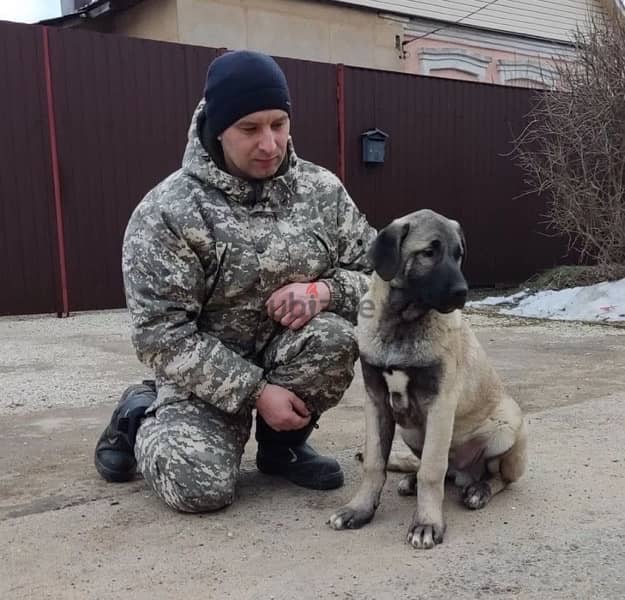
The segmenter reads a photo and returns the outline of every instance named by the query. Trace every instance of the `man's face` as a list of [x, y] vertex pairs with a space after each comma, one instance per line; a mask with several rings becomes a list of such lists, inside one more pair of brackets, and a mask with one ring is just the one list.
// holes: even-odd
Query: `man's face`
[[223, 132], [220, 137], [227, 169], [233, 175], [250, 179], [263, 179], [272, 177], [277, 171], [285, 158], [290, 130], [290, 120], [288, 114], [281, 110], [263, 110], [243, 117]]

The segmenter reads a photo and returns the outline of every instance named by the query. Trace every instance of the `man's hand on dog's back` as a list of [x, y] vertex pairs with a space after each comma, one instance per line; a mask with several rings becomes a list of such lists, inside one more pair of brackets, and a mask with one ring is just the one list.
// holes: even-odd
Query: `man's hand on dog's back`
[[283, 387], [267, 383], [264, 387], [256, 402], [256, 408], [258, 412], [268, 425], [275, 431], [288, 431], [301, 429], [305, 427], [309, 424], [311, 416], [306, 404], [296, 395]]

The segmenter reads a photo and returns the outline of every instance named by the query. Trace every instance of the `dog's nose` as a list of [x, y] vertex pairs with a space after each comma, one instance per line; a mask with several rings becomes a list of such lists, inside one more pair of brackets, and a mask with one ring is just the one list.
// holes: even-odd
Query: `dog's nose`
[[464, 306], [467, 297], [468, 289], [466, 286], [457, 286], [451, 289], [450, 294], [455, 304], [459, 306]]

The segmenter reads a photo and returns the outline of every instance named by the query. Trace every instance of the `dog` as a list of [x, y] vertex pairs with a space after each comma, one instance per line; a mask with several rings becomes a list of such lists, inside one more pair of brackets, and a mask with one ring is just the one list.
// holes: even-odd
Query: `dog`
[[[446, 528], [443, 513], [444, 483], [447, 476], [461, 487], [464, 505], [471, 509], [482, 509], [493, 496], [521, 477], [527, 464], [527, 433], [521, 408], [507, 393], [474, 334], [461, 315], [469, 289], [461, 268], [466, 255], [466, 240], [459, 223], [426, 208], [395, 220], [379, 232], [368, 253], [374, 268], [368, 293], [363, 297], [357, 328], [361, 365], [367, 397], [365, 401], [366, 436], [363, 462], [364, 472], [360, 488], [352, 500], [332, 514], [328, 522], [333, 529], [359, 528], [372, 519], [378, 506], [388, 467], [411, 471], [399, 482], [399, 494], [417, 494], [417, 507], [407, 534], [407, 542], [415, 548], [428, 549], [442, 542]], [[396, 426], [413, 457], [394, 456], [389, 460]]]

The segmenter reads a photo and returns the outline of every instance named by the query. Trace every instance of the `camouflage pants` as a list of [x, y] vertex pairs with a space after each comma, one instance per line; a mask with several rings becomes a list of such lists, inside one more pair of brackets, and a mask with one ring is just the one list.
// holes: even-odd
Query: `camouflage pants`
[[[159, 407], [155, 414], [144, 420], [137, 434], [135, 453], [140, 471], [151, 488], [169, 507], [186, 512], [199, 512], [215, 510], [232, 503], [244, 447], [249, 438], [252, 419], [252, 406], [233, 414], [228, 414], [203, 401], [191, 399]], [[268, 382], [285, 387], [303, 399], [311, 410], [319, 414], [337, 404], [352, 381], [358, 352], [353, 325], [346, 320], [332, 313], [322, 312], [299, 331], [284, 330], [271, 341], [260, 358]]]

